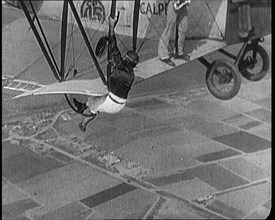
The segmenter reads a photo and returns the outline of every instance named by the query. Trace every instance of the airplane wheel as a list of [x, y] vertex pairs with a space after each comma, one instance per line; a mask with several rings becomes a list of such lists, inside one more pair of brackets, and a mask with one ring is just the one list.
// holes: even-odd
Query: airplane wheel
[[[257, 81], [261, 79], [266, 75], [269, 68], [269, 58], [267, 53], [263, 47], [259, 45], [256, 46], [256, 51], [254, 48], [252, 44], [248, 44], [239, 63], [239, 64], [238, 68], [241, 74], [247, 79], [251, 81]], [[253, 58], [253, 53], [256, 53], [254, 54], [255, 58]]]
[[223, 100], [228, 100], [234, 97], [239, 91], [241, 83], [241, 78], [237, 68], [236, 67], [233, 63], [227, 60], [221, 59], [219, 59], [214, 61], [208, 69], [206, 73], [206, 84], [211, 94], [217, 98]]

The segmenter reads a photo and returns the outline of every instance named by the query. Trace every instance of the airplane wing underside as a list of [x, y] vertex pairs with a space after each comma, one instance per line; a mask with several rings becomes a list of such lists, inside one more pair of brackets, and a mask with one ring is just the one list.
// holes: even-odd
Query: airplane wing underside
[[41, 87], [37, 89], [29, 91], [26, 92], [14, 97], [13, 99], [19, 98], [27, 96], [37, 95], [58, 94], [74, 94], [91, 95], [95, 96], [100, 95], [107, 94], [108, 92], [107, 88], [102, 82], [100, 78], [96, 78], [98, 79], [88, 80], [71, 80], [58, 83], [56, 83]]
[[[186, 40], [186, 46], [194, 48], [191, 53], [187, 53], [190, 55], [190, 61], [180, 60], [173, 60], [173, 61], [176, 65], [176, 67], [182, 65], [187, 63], [198, 58], [208, 54], [226, 46], [226, 44], [224, 41], [220, 41], [207, 39], [204, 39], [200, 40]], [[160, 61], [158, 57], [155, 57], [142, 63], [138, 65], [135, 71], [135, 76], [139, 77], [143, 79], [146, 79], [153, 76], [165, 71], [169, 70], [175, 67], [172, 67]]]
[[[58, 83], [50, 84], [34, 90], [28, 91], [19, 95], [14, 97], [13, 99], [19, 98], [27, 96], [37, 95], [58, 94], [71, 94], [94, 95], [92, 96], [100, 95], [108, 93], [107, 87], [103, 84], [100, 78], [90, 80], [71, 80]], [[201, 40], [187, 40], [187, 44], [191, 45], [196, 45], [191, 53], [189, 53], [190, 57], [190, 61], [178, 60], [173, 60], [177, 66], [183, 65], [191, 61], [215, 51], [226, 46], [225, 42], [221, 41], [206, 39]], [[147, 60], [139, 64], [136, 69], [135, 72], [136, 77], [139, 77], [145, 80], [146, 79], [163, 72], [174, 68], [160, 61], [158, 57], [156, 57], [149, 60]]]

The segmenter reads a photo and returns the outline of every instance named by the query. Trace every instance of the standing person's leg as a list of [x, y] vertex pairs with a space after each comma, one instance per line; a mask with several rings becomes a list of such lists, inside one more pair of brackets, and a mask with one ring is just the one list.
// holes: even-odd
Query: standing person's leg
[[243, 9], [243, 4], [241, 3], [238, 7], [238, 14], [239, 30], [239, 36], [242, 37], [246, 37], [246, 34], [244, 30], [243, 21], [243, 13], [244, 15], [243, 11], [244, 7]]
[[243, 10], [244, 16], [243, 14], [244, 20], [244, 25], [245, 29], [244, 27], [245, 32], [247, 32], [247, 36], [252, 29], [251, 20], [251, 12], [249, 2], [245, 2], [243, 6]]
[[251, 14], [249, 2], [245, 1], [244, 1], [240, 3], [239, 2], [238, 11], [239, 29], [239, 37], [244, 38], [248, 37], [249, 33], [252, 29], [251, 18]]
[[184, 50], [185, 44], [186, 32], [187, 34], [188, 28], [188, 5], [187, 5], [181, 9], [179, 13], [177, 19], [176, 25], [178, 26], [178, 39], [177, 43], [178, 51], [178, 58], [183, 58], [181, 59], [189, 60], [190, 59], [189, 55], [186, 54]]
[[173, 1], [170, 1], [168, 5], [167, 12], [167, 23], [165, 28], [160, 38], [158, 48], [158, 55], [161, 60], [165, 60], [169, 59], [169, 49], [168, 51], [169, 45], [169, 41], [171, 36], [174, 31], [175, 23], [176, 25], [176, 20], [177, 16], [173, 8]]

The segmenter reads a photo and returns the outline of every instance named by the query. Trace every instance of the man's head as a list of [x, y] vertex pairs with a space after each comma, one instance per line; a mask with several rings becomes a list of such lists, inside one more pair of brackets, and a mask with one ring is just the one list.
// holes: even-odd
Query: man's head
[[127, 51], [125, 55], [125, 61], [133, 68], [137, 65], [139, 61], [139, 57], [135, 51], [131, 50], [129, 51]]

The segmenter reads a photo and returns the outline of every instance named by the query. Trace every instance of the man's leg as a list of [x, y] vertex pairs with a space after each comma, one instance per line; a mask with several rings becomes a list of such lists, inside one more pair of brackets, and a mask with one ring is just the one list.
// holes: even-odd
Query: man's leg
[[86, 105], [89, 111], [93, 114], [92, 117], [88, 117], [83, 120], [83, 121], [79, 123], [79, 128], [83, 131], [85, 131], [88, 123], [94, 119], [98, 113], [98, 109], [102, 103], [106, 100], [107, 94], [106, 95], [100, 96], [90, 96], [88, 99], [88, 100], [85, 105]]
[[95, 113], [97, 112], [100, 105], [105, 101], [107, 96], [109, 95], [107, 93], [106, 95], [98, 96], [90, 96], [87, 101], [86, 104], [88, 107], [88, 108], [91, 113]]
[[87, 103], [82, 103], [78, 101], [74, 98], [73, 99], [74, 105], [75, 105], [79, 113], [82, 113], [89, 107], [85, 104]]
[[92, 117], [88, 117], [83, 120], [83, 121], [79, 123], [79, 127], [81, 131], [85, 132], [86, 130], [86, 128], [89, 122], [93, 120], [96, 116], [98, 114], [94, 114]]
[[179, 59], [189, 60], [190, 58], [190, 56], [185, 53], [184, 49], [185, 43], [185, 39], [188, 28], [188, 6], [185, 6], [180, 12], [180, 13], [177, 18], [178, 41], [175, 43], [177, 43], [178, 53], [177, 53], [175, 58], [181, 58]]
[[159, 57], [162, 61], [167, 63], [168, 65], [175, 66], [175, 64], [170, 60], [169, 53], [169, 49], [168, 51], [169, 45], [169, 41], [171, 36], [174, 31], [174, 29], [176, 22], [176, 18], [177, 16], [173, 8], [173, 3], [171, 0], [168, 5], [167, 12], [167, 23], [165, 28], [160, 38], [158, 48], [158, 55]]

